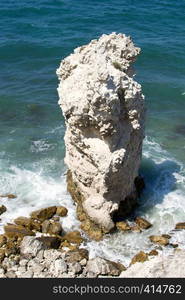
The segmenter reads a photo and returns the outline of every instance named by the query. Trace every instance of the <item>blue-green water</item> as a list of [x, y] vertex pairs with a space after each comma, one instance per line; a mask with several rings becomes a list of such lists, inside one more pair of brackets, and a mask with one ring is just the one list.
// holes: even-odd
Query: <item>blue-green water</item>
[[[185, 191], [184, 187], [185, 177], [184, 169], [185, 157], [185, 39], [185, 2], [181, 0], [142, 1], [130, 0], [77, 0], [52, 0], [21, 0], [17, 1], [9, 0], [0, 0], [0, 7], [0, 116], [0, 194], [7, 193], [15, 193], [18, 197], [13, 200], [2, 198], [0, 201], [7, 206], [8, 211], [1, 216], [0, 229], [7, 220], [11, 221], [16, 216], [28, 214], [33, 209], [53, 204], [65, 204], [69, 209], [69, 215], [64, 224], [64, 228], [75, 228], [79, 225], [76, 220], [74, 206], [66, 191], [64, 158], [65, 152], [63, 137], [65, 130], [63, 116], [57, 103], [58, 97], [56, 89], [58, 84], [55, 70], [59, 66], [60, 60], [72, 52], [78, 45], [87, 44], [91, 39], [98, 38], [102, 33], [121, 32], [132, 36], [135, 44], [141, 48], [142, 52], [135, 65], [136, 79], [142, 84], [147, 106], [146, 138], [144, 143], [143, 160], [141, 171], [145, 178], [147, 187], [141, 199], [141, 205], [137, 213], [148, 218], [154, 225], [153, 229], [141, 234], [113, 235], [101, 243], [90, 242], [88, 246], [92, 252], [112, 258], [118, 257], [123, 262], [140, 249], [149, 249], [151, 246], [146, 237], [152, 233], [164, 233], [174, 228], [175, 223], [179, 221], [185, 221]], [[185, 235], [178, 233], [172, 238], [182, 246], [185, 245]]]

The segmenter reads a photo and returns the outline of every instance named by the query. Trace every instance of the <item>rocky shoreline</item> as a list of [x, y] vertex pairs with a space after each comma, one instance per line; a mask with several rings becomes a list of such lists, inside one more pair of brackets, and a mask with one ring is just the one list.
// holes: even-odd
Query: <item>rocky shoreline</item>
[[[67, 277], [71, 278], [98, 277], [126, 277], [133, 276], [133, 271], [136, 277], [145, 277], [141, 270], [145, 270], [148, 275], [147, 270], [154, 268], [153, 264], [159, 266], [155, 268], [160, 269], [161, 263], [161, 254], [156, 248], [160, 250], [167, 246], [174, 248], [174, 255], [165, 258], [165, 263], [168, 267], [168, 262], [174, 257], [175, 261], [178, 261], [177, 253], [182, 253], [179, 257], [183, 256], [184, 251], [179, 249], [178, 245], [169, 243], [171, 236], [166, 234], [155, 236], [149, 236], [150, 241], [154, 244], [154, 249], [148, 253], [141, 251], [132, 258], [128, 269], [122, 264], [118, 262], [108, 260], [102, 257], [97, 257], [90, 259], [88, 251], [85, 247], [86, 243], [86, 235], [78, 231], [64, 232], [59, 218], [65, 218], [68, 212], [67, 208], [62, 206], [52, 206], [31, 212], [30, 217], [17, 217], [12, 224], [9, 223], [4, 226], [4, 234], [0, 234], [0, 278], [46, 278], [59, 277], [63, 278]], [[130, 226], [128, 222], [124, 221], [117, 222], [115, 230], [120, 230], [124, 235], [124, 232], [139, 232], [146, 230], [152, 226], [150, 222], [140, 217], [136, 217], [133, 226]], [[178, 223], [174, 230], [181, 230], [185, 229], [185, 223]], [[164, 276], [164, 272], [160, 271], [157, 276]], [[150, 277], [155, 277], [155, 272], [152, 274], [150, 270]], [[5, 213], [5, 209], [1, 210], [1, 205], [0, 208], [1, 214]], [[179, 261], [180, 266], [182, 262]]]

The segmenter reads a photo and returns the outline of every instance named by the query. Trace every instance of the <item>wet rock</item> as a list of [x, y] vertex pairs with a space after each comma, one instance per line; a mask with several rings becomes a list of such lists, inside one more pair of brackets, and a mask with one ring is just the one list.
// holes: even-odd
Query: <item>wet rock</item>
[[139, 197], [141, 193], [145, 187], [145, 183], [143, 177], [139, 175], [139, 176], [136, 177], [134, 182], [138, 195]]
[[135, 222], [141, 229], [147, 229], [151, 227], [153, 225], [145, 219], [141, 217], [136, 217]]
[[158, 251], [154, 249], [152, 250], [147, 254], [150, 256], [157, 256], [158, 255]]
[[24, 217], [19, 217], [15, 219], [14, 222], [16, 225], [20, 225], [25, 227], [31, 230], [39, 231], [40, 233], [41, 229], [41, 222], [39, 220], [35, 220], [30, 218]]
[[13, 194], [3, 194], [5, 195], [0, 195], [1, 199], [2, 198], [14, 199], [18, 197], [17, 196]]
[[158, 244], [162, 246], [165, 246], [169, 244], [169, 240], [168, 238], [161, 235], [162, 236], [155, 235], [153, 235], [149, 237], [150, 241], [154, 243]]
[[117, 229], [121, 230], [122, 231], [127, 231], [131, 230], [131, 228], [127, 222], [123, 221], [119, 222], [117, 222], [116, 225]]
[[23, 256], [27, 258], [34, 257], [37, 255], [40, 250], [45, 249], [45, 247], [42, 241], [40, 241], [36, 238], [31, 236], [28, 236], [24, 237], [21, 243], [20, 248], [20, 252]]
[[87, 249], [79, 248], [81, 249], [79, 249], [75, 251], [71, 251], [67, 252], [65, 258], [67, 262], [71, 263], [75, 262], [79, 262], [84, 259], [88, 260], [89, 254]]
[[142, 233], [140, 232], [142, 232], [141, 228], [137, 225], [133, 225], [135, 226], [131, 226], [131, 231], [136, 232]]
[[138, 262], [143, 262], [147, 260], [148, 260], [148, 254], [142, 251], [141, 251], [135, 255], [132, 259], [130, 265], [134, 264]]
[[79, 244], [81, 244], [84, 240], [81, 235], [79, 231], [72, 231], [67, 233], [62, 237], [62, 241], [66, 241], [65, 240], [70, 243]]
[[99, 257], [95, 257], [97, 258], [92, 259], [87, 262], [86, 269], [88, 273], [93, 273], [97, 276], [100, 275], [106, 275], [119, 276], [122, 271], [127, 269], [122, 265]]
[[182, 230], [180, 229], [185, 229], [185, 222], [179, 222], [181, 223], [177, 223], [175, 227], [175, 229], [179, 230], [178, 229]]
[[44, 221], [53, 217], [56, 212], [57, 208], [56, 206], [53, 206], [49, 207], [35, 211], [34, 210], [31, 214], [31, 218], [33, 219], [37, 219], [41, 221]]
[[0, 234], [0, 247], [1, 247], [6, 244], [7, 240], [7, 237], [6, 236], [2, 234], [1, 236]]
[[52, 235], [60, 235], [62, 232], [62, 225], [58, 222], [56, 222], [52, 220], [45, 220], [42, 224], [42, 232], [44, 233], [48, 233]]
[[8, 224], [4, 226], [5, 235], [8, 237], [19, 237], [30, 236], [34, 236], [35, 234], [35, 233], [27, 228], [23, 227], [25, 226], [10, 224]]
[[2, 262], [5, 256], [5, 249], [2, 249], [1, 247], [0, 252], [0, 264]]
[[67, 208], [66, 208], [63, 206], [58, 206], [56, 211], [56, 215], [61, 216], [59, 217], [63, 217], [66, 216], [68, 212]]
[[177, 244], [170, 243], [169, 245], [174, 248], [178, 248], [179, 245]]
[[95, 224], [88, 219], [84, 219], [86, 220], [82, 222], [80, 228], [85, 232], [86, 232], [89, 237], [94, 240], [99, 241], [103, 238], [103, 231]]
[[60, 245], [61, 241], [61, 239], [57, 237], [41, 236], [42, 237], [37, 237], [37, 240], [43, 243], [44, 248], [47, 249], [53, 248], [54, 249], [58, 249]]
[[77, 244], [73, 244], [69, 243], [66, 239], [65, 241], [61, 242], [59, 249], [63, 249], [61, 250], [66, 251], [66, 247], [68, 250], [73, 250], [71, 251], [76, 250], [78, 249], [78, 245]]
[[0, 205], [0, 215], [7, 211], [7, 209], [4, 205]]

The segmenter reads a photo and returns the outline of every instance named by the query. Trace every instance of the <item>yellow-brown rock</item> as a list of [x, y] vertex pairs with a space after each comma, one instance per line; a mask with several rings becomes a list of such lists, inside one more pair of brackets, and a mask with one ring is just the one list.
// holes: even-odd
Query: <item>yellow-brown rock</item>
[[141, 217], [137, 217], [135, 220], [135, 223], [142, 229], [147, 229], [151, 227], [153, 225], [145, 219]]
[[34, 210], [31, 214], [31, 218], [33, 219], [37, 219], [41, 221], [42, 221], [52, 218], [55, 213], [56, 213], [57, 208], [56, 206], [52, 206], [50, 207], [45, 208], [35, 211]]
[[63, 206], [58, 206], [56, 211], [56, 215], [61, 216], [59, 217], [63, 217], [66, 216], [68, 212], [67, 208], [66, 208]]
[[149, 237], [150, 241], [154, 243], [158, 244], [162, 246], [165, 246], [169, 244], [169, 240], [168, 238], [161, 235], [160, 236], [156, 235], [153, 235]]
[[148, 260], [148, 254], [142, 251], [141, 251], [133, 257], [130, 264], [131, 264], [131, 265], [136, 263], [137, 262], [146, 262], [144, 261]]
[[116, 226], [118, 230], [124, 231], [128, 231], [132, 229], [131, 228], [128, 223], [124, 221], [119, 221], [121, 222], [116, 222]]
[[62, 241], [66, 241], [70, 243], [79, 244], [81, 244], [84, 240], [81, 235], [79, 231], [72, 231], [67, 233], [62, 237]]
[[25, 226], [10, 224], [8, 224], [4, 226], [5, 235], [8, 237], [13, 238], [11, 237], [16, 237], [31, 236], [35, 235], [35, 233], [27, 228], [23, 227]]
[[6, 244], [7, 240], [6, 236], [2, 234], [0, 236], [0, 247], [1, 247]]
[[185, 222], [179, 222], [181, 223], [177, 223], [175, 227], [175, 229], [185, 229]]

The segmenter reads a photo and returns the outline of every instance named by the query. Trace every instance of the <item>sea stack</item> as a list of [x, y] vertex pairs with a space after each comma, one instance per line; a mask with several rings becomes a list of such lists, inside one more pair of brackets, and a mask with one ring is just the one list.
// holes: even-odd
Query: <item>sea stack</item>
[[[131, 65], [140, 51], [139, 47], [135, 47], [130, 37], [123, 34], [112, 33], [108, 35], [103, 35], [97, 40], [93, 40], [87, 45], [76, 48], [74, 53], [63, 59], [57, 72], [60, 83], [58, 89], [59, 101], [66, 123], [65, 141], [66, 151], [65, 162], [68, 168], [68, 188], [77, 204], [78, 217], [87, 225], [82, 226], [88, 232], [91, 223], [102, 232], [109, 232], [114, 228], [116, 219], [127, 214], [132, 210], [138, 196], [137, 186], [142, 186], [142, 182], [139, 182], [138, 175], [142, 153], [142, 144], [144, 136], [144, 121], [145, 117], [144, 98], [140, 86], [133, 78], [134, 74]], [[90, 223], [86, 224], [88, 219]]]

